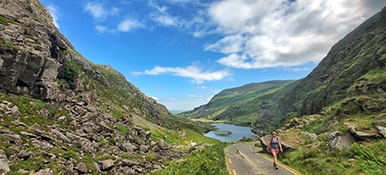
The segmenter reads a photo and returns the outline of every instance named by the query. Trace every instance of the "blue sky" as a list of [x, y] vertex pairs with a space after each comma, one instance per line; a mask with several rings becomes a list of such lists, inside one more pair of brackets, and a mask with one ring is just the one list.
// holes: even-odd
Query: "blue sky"
[[386, 4], [385, 0], [298, 0], [294, 1], [284, 0], [158, 0], [40, 0], [50, 12], [59, 31], [69, 39], [77, 50], [87, 59], [97, 64], [110, 65], [125, 76], [127, 80], [136, 86], [146, 95], [167, 106], [170, 111], [185, 111], [206, 103], [216, 94], [224, 89], [236, 87], [251, 83], [273, 80], [301, 79], [312, 71], [327, 53], [331, 46], [361, 23], [383, 8]]

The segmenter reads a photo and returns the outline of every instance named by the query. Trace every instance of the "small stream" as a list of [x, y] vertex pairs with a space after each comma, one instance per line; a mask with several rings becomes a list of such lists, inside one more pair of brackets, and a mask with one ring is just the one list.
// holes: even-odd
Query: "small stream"
[[217, 139], [224, 142], [231, 142], [235, 140], [239, 140], [243, 138], [244, 137], [249, 138], [255, 135], [255, 134], [251, 132], [251, 127], [238, 126], [229, 124], [219, 123], [216, 123], [212, 124], [212, 125], [219, 129], [216, 131], [230, 131], [231, 133], [230, 135], [222, 136], [217, 135], [213, 133], [215, 131], [211, 131], [209, 132], [204, 134], [205, 136]]

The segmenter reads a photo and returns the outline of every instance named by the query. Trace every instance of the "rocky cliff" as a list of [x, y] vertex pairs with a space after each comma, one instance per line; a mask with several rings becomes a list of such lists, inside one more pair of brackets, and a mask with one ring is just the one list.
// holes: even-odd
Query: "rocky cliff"
[[185, 131], [170, 131], [163, 129], [180, 130], [187, 128], [202, 132], [205, 127], [182, 118], [175, 118], [165, 107], [154, 100], [145, 96], [138, 88], [126, 81], [125, 77], [110, 66], [98, 65], [91, 62], [84, 58], [58, 30], [53, 24], [51, 16], [44, 6], [37, 0], [1, 0], [0, 5], [0, 158], [0, 174], [14, 173], [83, 174], [96, 174], [100, 173], [115, 174], [142, 174], [162, 168], [170, 162], [181, 157], [196, 149], [185, 145], [172, 146], [163, 140], [170, 140], [165, 133], [173, 132], [175, 136], [184, 141]]

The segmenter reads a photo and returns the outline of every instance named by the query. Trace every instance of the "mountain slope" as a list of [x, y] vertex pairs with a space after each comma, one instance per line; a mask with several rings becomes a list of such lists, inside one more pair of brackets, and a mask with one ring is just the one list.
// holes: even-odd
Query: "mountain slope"
[[196, 132], [200, 133], [207, 130], [206, 126], [181, 118], [175, 117], [162, 105], [144, 95], [141, 91], [132, 84], [126, 81], [125, 77], [110, 66], [94, 64], [83, 57], [59, 31], [53, 24], [51, 16], [44, 6], [37, 0], [7, 0], [0, 2], [0, 158], [0, 172], [13, 174], [37, 172], [41, 174], [132, 174], [146, 173], [162, 168], [160, 165], [167, 164], [188, 154], [196, 148], [187, 145], [192, 141], [201, 144], [205, 142], [212, 143], [218, 143], [218, 141], [205, 138]]
[[271, 81], [259, 83], [253, 83], [242, 86], [236, 88], [226, 89], [217, 94], [211, 99], [209, 103], [196, 108], [194, 110], [181, 113], [176, 115], [191, 118], [203, 118], [215, 120], [225, 120], [228, 122], [234, 121], [238, 124], [247, 124], [255, 121], [258, 114], [263, 109], [264, 111], [265, 106], [270, 106], [275, 104], [277, 99], [293, 88], [292, 84], [297, 84], [291, 80], [285, 81]]
[[[278, 106], [270, 109], [260, 118], [254, 123], [257, 127], [262, 129], [273, 128], [274, 125], [278, 125], [285, 115], [291, 115], [301, 116], [314, 114], [320, 112], [323, 108], [331, 105], [352, 95], [348, 90], [360, 77], [373, 70], [380, 67], [384, 67], [386, 62], [386, 7], [383, 10], [369, 19], [347, 35], [332, 47], [328, 54], [308, 76], [301, 80], [300, 84], [294, 88], [291, 92], [285, 95], [280, 101]], [[374, 87], [369, 87], [368, 93], [378, 93], [377, 90], [384, 91], [383, 87], [379, 84]]]

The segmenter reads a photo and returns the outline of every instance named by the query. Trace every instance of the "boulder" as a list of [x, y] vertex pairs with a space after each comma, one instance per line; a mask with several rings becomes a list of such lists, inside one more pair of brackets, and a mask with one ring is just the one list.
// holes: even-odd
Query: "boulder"
[[383, 120], [379, 121], [375, 121], [371, 123], [375, 126], [379, 126], [386, 127], [386, 120]]
[[314, 133], [303, 132], [299, 132], [299, 134], [301, 134], [305, 136], [309, 139], [313, 140], [317, 140], [318, 136]]
[[153, 167], [154, 170], [158, 170], [163, 168], [160, 166], [160, 165], [154, 164]]
[[0, 149], [0, 174], [7, 174], [11, 171], [10, 170], [7, 157], [4, 151]]
[[342, 132], [338, 131], [333, 131], [329, 136], [329, 141], [328, 146], [330, 150], [337, 150], [344, 149], [348, 147], [356, 141], [357, 141], [350, 133], [344, 134]]
[[11, 115], [10, 116], [16, 119], [20, 118], [20, 113], [17, 106], [16, 105], [12, 107], [11, 111]]
[[386, 138], [386, 127], [380, 126], [376, 127], [378, 128], [379, 132], [382, 136]]
[[171, 148], [172, 147], [168, 144], [167, 143], [167, 142], [162, 139], [159, 139], [159, 146], [162, 150], [166, 150]]
[[124, 143], [123, 143], [119, 146], [121, 150], [125, 151], [126, 152], [130, 153], [135, 152], [133, 151], [137, 149], [137, 147], [133, 145], [128, 141], [124, 141]]
[[141, 152], [146, 153], [148, 149], [149, 148], [145, 145], [141, 145], [139, 149]]
[[21, 146], [21, 145], [23, 142], [20, 137], [21, 136], [11, 131], [6, 130], [2, 129], [0, 131], [0, 136], [3, 137], [7, 137], [13, 140], [10, 140], [15, 143], [17, 146]]
[[30, 151], [26, 152], [28, 151], [23, 150], [22, 151], [21, 150], [17, 156], [22, 159], [27, 159], [34, 154]]
[[58, 118], [58, 122], [62, 123], [60, 124], [64, 124], [68, 121], [67, 120], [66, 116], [61, 116]]
[[51, 132], [52, 134], [57, 136], [58, 139], [63, 141], [67, 143], [71, 143], [71, 141], [63, 134], [57, 130], [56, 129], [52, 129]]
[[32, 145], [33, 143], [34, 147], [45, 149], [45, 150], [49, 150], [53, 148], [53, 145], [50, 144], [44, 141], [40, 141], [36, 139], [33, 138], [32, 141]]
[[376, 133], [369, 133], [362, 131], [357, 130], [357, 124], [353, 123], [345, 123], [346, 126], [353, 135], [361, 140], [365, 140], [369, 139], [374, 138], [376, 137]]
[[75, 171], [76, 170], [81, 173], [86, 173], [88, 170], [84, 163], [80, 163], [76, 165], [78, 166], [75, 167]]
[[153, 152], [158, 152], [160, 150], [158, 146], [155, 146], [152, 148]]
[[110, 159], [106, 159], [108, 160], [99, 161], [100, 164], [102, 165], [101, 170], [104, 171], [105, 171], [113, 167], [114, 165], [114, 160]]

